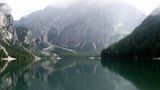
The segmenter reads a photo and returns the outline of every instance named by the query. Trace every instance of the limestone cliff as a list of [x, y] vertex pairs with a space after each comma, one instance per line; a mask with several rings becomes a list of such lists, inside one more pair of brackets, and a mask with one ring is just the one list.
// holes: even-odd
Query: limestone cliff
[[0, 60], [9, 61], [15, 60], [16, 58], [24, 60], [25, 59], [27, 59], [33, 56], [33, 54], [32, 54], [27, 51], [22, 47], [20, 47], [20, 45], [16, 42], [19, 42], [17, 34], [13, 24], [14, 24], [14, 22], [13, 18], [11, 14], [11, 9], [8, 5], [4, 3], [0, 3]]
[[3, 3], [1, 3], [0, 6], [0, 36], [1, 40], [6, 41], [7, 40], [15, 42], [17, 39], [18, 41], [17, 37], [16, 32], [13, 26], [14, 21], [12, 16], [11, 13], [11, 9], [7, 4]]

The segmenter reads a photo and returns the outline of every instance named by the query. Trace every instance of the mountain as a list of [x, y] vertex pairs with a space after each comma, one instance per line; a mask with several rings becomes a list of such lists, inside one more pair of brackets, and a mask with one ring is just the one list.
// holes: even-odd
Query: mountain
[[20, 59], [24, 60], [25, 59], [29, 59], [33, 58], [33, 55], [27, 51], [27, 50], [22, 47], [19, 46], [18, 42], [19, 42], [18, 38], [20, 37], [16, 35], [18, 34], [17, 33], [15, 29], [13, 24], [14, 22], [13, 18], [11, 14], [11, 9], [8, 5], [4, 3], [0, 3], [0, 65], [6, 61], [11, 61], [16, 59], [20, 60]]
[[6, 40], [10, 40], [11, 42], [11, 40], [16, 41], [17, 39], [16, 33], [13, 26], [13, 18], [10, 13], [11, 13], [11, 8], [7, 5], [2, 3], [1, 5], [0, 3], [0, 27], [1, 31], [0, 32], [0, 36], [1, 40], [6, 41]]
[[29, 49], [32, 49], [37, 47], [35, 40], [33, 37], [32, 32], [31, 34], [31, 30], [30, 32], [26, 27], [17, 27], [15, 28], [17, 33], [18, 39], [20, 46], [22, 46]]
[[37, 42], [38, 40], [40, 44], [44, 44], [40, 46], [46, 46], [50, 44], [65, 48], [67, 48], [79, 51], [88, 51], [86, 52], [94, 51], [98, 51], [119, 40], [127, 34], [129, 33], [142, 22], [145, 17], [144, 13], [133, 7], [127, 4], [116, 2], [118, 3], [110, 3], [100, 4], [88, 2], [84, 2], [79, 2], [69, 6], [70, 7], [63, 8], [59, 8], [51, 6], [49, 6], [43, 10], [37, 11], [27, 16], [22, 17], [19, 21], [16, 22], [16, 26], [20, 26], [28, 28], [33, 34], [34, 38], [37, 38]]
[[151, 15], [150, 15], [144, 20], [142, 24], [135, 29], [132, 33], [123, 39], [116, 43], [115, 43], [106, 49], [102, 51], [102, 58], [113, 57], [126, 57], [147, 58], [151, 58], [160, 57], [160, 9], [157, 8], [157, 9], [152, 12]]

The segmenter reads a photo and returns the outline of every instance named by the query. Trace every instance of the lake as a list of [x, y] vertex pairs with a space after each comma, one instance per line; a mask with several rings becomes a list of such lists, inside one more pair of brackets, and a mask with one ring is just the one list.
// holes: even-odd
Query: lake
[[[56, 60], [41, 60], [36, 62], [30, 61], [24, 61], [23, 63], [18, 61], [14, 61], [8, 64], [8, 66], [1, 72], [0, 77], [0, 90], [160, 90], [160, 62], [156, 61], [148, 62], [110, 62], [112, 61], [106, 62], [101, 62], [101, 60], [98, 60], [82, 59], [78, 57], [73, 57], [75, 58], [70, 58], [62, 59], [57, 62], [54, 61]], [[1, 64], [1, 68], [5, 67], [3, 66], [5, 65]]]

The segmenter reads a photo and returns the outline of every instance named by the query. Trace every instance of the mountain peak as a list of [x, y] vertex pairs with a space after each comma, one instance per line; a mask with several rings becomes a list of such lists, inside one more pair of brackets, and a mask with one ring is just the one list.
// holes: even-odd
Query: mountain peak
[[4, 3], [0, 3], [0, 11], [6, 15], [11, 15], [11, 9], [8, 4]]
[[[105, 4], [97, 3], [93, 0], [92, 2], [88, 1], [85, 3], [82, 2], [76, 3], [64, 9], [64, 10], [60, 8], [48, 7], [45, 9], [31, 14], [26, 18], [21, 19], [17, 24], [17, 25], [26, 27], [30, 30], [32, 31], [34, 38], [38, 37], [41, 42], [48, 40], [49, 43], [54, 44], [58, 46], [82, 51], [89, 47], [91, 49], [86, 51], [96, 50], [94, 51], [100, 50], [105, 47], [118, 40], [125, 35], [123, 32], [130, 32], [137, 26], [141, 23], [144, 17], [144, 13], [129, 5], [128, 4], [116, 2], [110, 3]], [[128, 17], [134, 17], [129, 19], [128, 18]]]

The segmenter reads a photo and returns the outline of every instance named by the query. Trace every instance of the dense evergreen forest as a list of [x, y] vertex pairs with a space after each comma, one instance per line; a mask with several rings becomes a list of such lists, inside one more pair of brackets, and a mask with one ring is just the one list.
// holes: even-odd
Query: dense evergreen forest
[[142, 58], [147, 58], [160, 57], [160, 13], [159, 13], [155, 15], [151, 15], [146, 18], [141, 25], [136, 28], [132, 33], [118, 42], [113, 44], [114, 45], [109, 46], [108, 48], [103, 50], [101, 54], [102, 58], [111, 57], [121, 57]]

